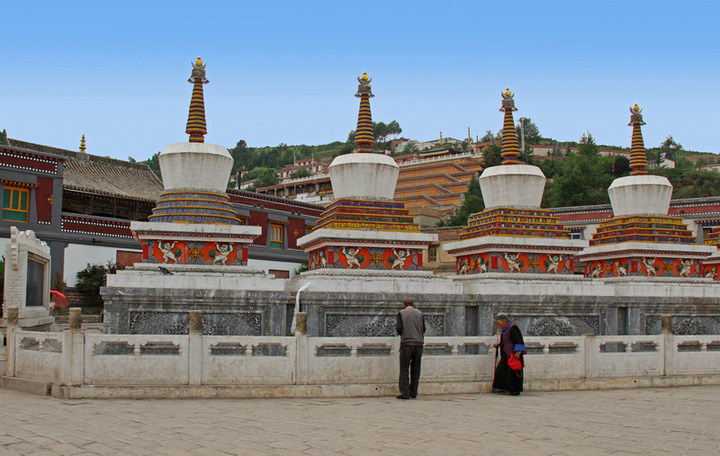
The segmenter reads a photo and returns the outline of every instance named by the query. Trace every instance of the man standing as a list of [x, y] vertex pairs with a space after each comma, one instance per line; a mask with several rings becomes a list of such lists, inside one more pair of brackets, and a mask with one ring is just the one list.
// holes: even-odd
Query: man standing
[[396, 331], [401, 337], [400, 355], [399, 357], [400, 363], [399, 386], [400, 395], [396, 399], [416, 399], [418, 391], [418, 385], [421, 369], [421, 360], [424, 342], [425, 325], [423, 313], [414, 308], [414, 302], [410, 297], [404, 299], [403, 308], [397, 315]]

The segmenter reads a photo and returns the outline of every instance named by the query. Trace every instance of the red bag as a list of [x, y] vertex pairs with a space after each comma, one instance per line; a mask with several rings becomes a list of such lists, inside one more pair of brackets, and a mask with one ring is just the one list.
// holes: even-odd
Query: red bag
[[518, 371], [522, 370], [522, 365], [521, 361], [517, 358], [515, 357], [514, 353], [511, 353], [507, 363], [509, 367], [513, 370]]

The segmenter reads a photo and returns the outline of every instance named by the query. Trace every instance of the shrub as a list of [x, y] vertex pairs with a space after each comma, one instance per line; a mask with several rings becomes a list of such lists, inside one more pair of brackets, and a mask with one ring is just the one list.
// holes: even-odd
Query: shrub
[[106, 285], [106, 277], [108, 273], [115, 273], [118, 268], [114, 262], [110, 261], [106, 265], [96, 264], [88, 264], [86, 268], [77, 273], [77, 282], [76, 286], [78, 290], [86, 295], [98, 304], [103, 304], [103, 300], [100, 294], [100, 288]]

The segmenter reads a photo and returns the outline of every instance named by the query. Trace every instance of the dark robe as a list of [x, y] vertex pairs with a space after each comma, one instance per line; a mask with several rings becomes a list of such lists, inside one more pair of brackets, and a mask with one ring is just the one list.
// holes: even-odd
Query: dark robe
[[524, 361], [523, 356], [526, 352], [523, 337], [519, 328], [513, 323], [508, 323], [502, 332], [500, 345], [498, 349], [500, 357], [496, 367], [492, 387], [493, 392], [513, 394], [514, 395], [520, 394], [523, 390], [523, 385], [524, 369], [519, 371], [513, 370], [508, 366], [508, 358], [511, 353], [521, 352], [519, 358], [524, 368]]

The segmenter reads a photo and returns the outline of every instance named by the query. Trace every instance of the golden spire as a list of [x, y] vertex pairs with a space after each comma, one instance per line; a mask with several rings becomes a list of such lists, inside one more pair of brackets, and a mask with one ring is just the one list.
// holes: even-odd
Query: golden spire
[[205, 76], [205, 65], [199, 56], [195, 63], [191, 63], [193, 68], [191, 76], [187, 81], [193, 84], [193, 89], [188, 119], [186, 129], [186, 133], [190, 135], [189, 142], [204, 142], [204, 136], [207, 132], [205, 113], [203, 90], [203, 85], [209, 82]]
[[636, 104], [630, 108], [631, 116], [631, 120], [628, 126], [633, 126], [633, 130], [631, 148], [631, 156], [630, 163], [631, 175], [642, 175], [647, 174], [647, 158], [641, 129], [641, 125], [645, 125], [642, 115], [642, 109]]
[[501, 111], [505, 111], [502, 135], [501, 157], [502, 157], [502, 165], [519, 164], [520, 151], [512, 112], [517, 110], [514, 104], [514, 93], [508, 88], [501, 94], [503, 98]]
[[86, 144], [85, 135], [83, 135], [81, 140], [80, 149], [80, 153], [86, 153]]
[[360, 104], [357, 127], [355, 137], [356, 152], [360, 152], [369, 153], [373, 151], [374, 145], [374, 134], [369, 99], [374, 96], [372, 92], [370, 83], [373, 79], [368, 77], [367, 73], [364, 71], [362, 77], [357, 78], [359, 83], [358, 90], [355, 96], [361, 99]]

